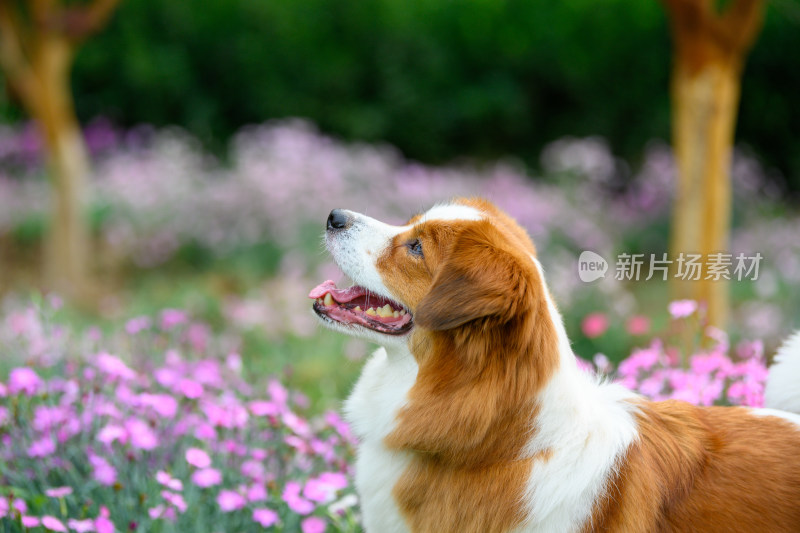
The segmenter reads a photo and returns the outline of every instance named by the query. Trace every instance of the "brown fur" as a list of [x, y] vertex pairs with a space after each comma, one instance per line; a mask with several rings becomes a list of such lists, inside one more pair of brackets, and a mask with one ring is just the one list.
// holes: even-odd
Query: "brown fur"
[[[537, 392], [557, 368], [557, 341], [543, 295], [544, 283], [527, 255], [534, 248], [523, 232], [513, 243], [489, 220], [464, 222], [430, 221], [415, 227], [409, 234], [401, 235], [379, 263], [386, 285], [411, 308], [417, 328], [410, 342], [419, 366], [417, 379], [409, 394], [409, 404], [399, 415], [397, 428], [386, 438], [387, 447], [413, 452], [414, 459], [393, 490], [400, 509], [413, 531], [438, 533], [444, 531], [475, 532], [508, 531], [524, 519], [521, 494], [535, 459], [546, 460], [546, 453], [539, 457], [524, 456], [524, 447], [532, 434]], [[424, 264], [405, 250], [404, 243], [419, 238], [425, 252]]]
[[643, 402], [638, 420], [640, 439], [629, 450], [603, 501], [598, 503], [591, 523], [586, 526], [585, 531], [610, 532], [694, 532], [699, 533], [730, 532], [787, 533], [800, 531], [800, 462], [796, 459], [800, 446], [800, 430], [791, 422], [775, 417], [756, 417], [743, 408], [729, 407], [698, 407], [679, 401]]
[[[535, 430], [538, 393], [557, 370], [559, 358], [556, 333], [547, 308], [545, 283], [528, 257], [536, 251], [526, 233], [512, 219], [487, 202], [473, 199], [459, 201], [487, 213], [488, 221], [427, 221], [400, 235], [377, 262], [388, 290], [413, 312], [416, 327], [408, 343], [419, 367], [416, 382], [409, 392], [407, 406], [399, 413], [396, 428], [384, 441], [388, 448], [411, 453], [413, 459], [392, 492], [409, 528], [415, 532], [505, 532], [520, 526], [525, 514], [524, 486], [536, 461], [549, 461], [552, 449], [528, 457], [523, 453]], [[596, 505], [584, 532], [658, 533], [673, 532], [755, 532], [780, 533], [800, 530], [800, 428], [778, 417], [756, 417], [743, 408], [700, 408], [676, 400], [657, 403], [641, 401], [637, 415], [638, 439], [629, 447]], [[417, 239], [423, 244], [424, 258], [410, 254], [408, 244]]]

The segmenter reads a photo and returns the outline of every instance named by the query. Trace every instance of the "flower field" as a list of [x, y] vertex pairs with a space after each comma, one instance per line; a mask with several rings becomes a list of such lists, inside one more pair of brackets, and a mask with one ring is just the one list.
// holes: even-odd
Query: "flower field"
[[319, 329], [304, 295], [321, 280], [342, 277], [322, 252], [319, 237], [329, 210], [344, 206], [394, 223], [453, 195], [485, 195], [518, 219], [532, 235], [577, 353], [586, 358], [585, 366], [655, 399], [678, 398], [698, 404], [761, 405], [768, 357], [781, 338], [799, 326], [800, 247], [795, 231], [800, 221], [766, 178], [767, 171], [743, 151], [735, 155], [733, 252], [763, 254], [759, 280], [732, 284], [732, 327], [728, 333], [705, 327], [702, 307], [691, 301], [667, 302], [667, 282], [623, 282], [610, 275], [592, 284], [579, 281], [576, 258], [585, 249], [609, 258], [620, 253], [659, 253], [665, 251], [674, 166], [667, 146], [650, 144], [635, 168], [615, 157], [601, 138], [564, 138], [542, 152], [540, 175], [533, 179], [514, 161], [429, 167], [406, 161], [390, 147], [348, 144], [325, 137], [304, 121], [271, 123], [241, 130], [225, 154], [213, 154], [181, 130], [143, 127], [121, 132], [98, 120], [84, 132], [95, 162], [91, 214], [102, 279], [109, 284], [98, 315], [86, 315], [51, 296], [31, 296], [21, 283], [47, 224], [48, 196], [39, 143], [30, 128], [0, 128], [0, 253], [18, 268], [0, 281], [0, 531], [145, 531], [149, 532], [360, 531], [358, 501], [351, 484], [354, 439], [337, 413], [371, 346]]
[[[217, 342], [196, 336], [197, 323], [183, 310], [165, 309], [153, 316], [139, 316], [105, 335], [93, 327], [79, 333], [59, 320], [59, 300], [52, 298], [34, 305], [7, 309], [0, 317], [0, 339], [8, 357], [20, 361], [0, 384], [0, 523], [5, 531], [176, 531], [358, 531], [358, 500], [350, 481], [354, 439], [335, 410], [310, 415], [308, 398], [300, 392], [288, 390], [277, 378], [254, 379], [245, 375], [241, 357]], [[615, 366], [601, 353], [585, 369], [606, 373], [645, 395], [659, 399], [676, 398], [703, 405], [720, 404], [762, 405], [766, 369], [762, 343], [742, 343], [732, 350], [723, 332], [710, 330], [706, 349], [699, 349], [701, 313], [692, 302], [675, 302], [671, 307], [671, 336], [651, 341]]]

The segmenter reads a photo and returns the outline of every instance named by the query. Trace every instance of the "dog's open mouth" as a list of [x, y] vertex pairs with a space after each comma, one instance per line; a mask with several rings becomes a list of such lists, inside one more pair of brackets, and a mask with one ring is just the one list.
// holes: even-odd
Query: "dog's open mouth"
[[401, 304], [371, 292], [361, 286], [354, 286], [347, 289], [338, 289], [333, 281], [328, 280], [311, 290], [308, 297], [315, 300], [313, 307], [314, 311], [323, 318], [346, 325], [358, 325], [384, 334], [399, 335], [408, 332], [412, 327], [412, 316]]

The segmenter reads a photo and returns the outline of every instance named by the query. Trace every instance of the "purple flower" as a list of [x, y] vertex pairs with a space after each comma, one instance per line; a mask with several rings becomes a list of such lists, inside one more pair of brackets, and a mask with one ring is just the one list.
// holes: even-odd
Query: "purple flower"
[[211, 460], [208, 454], [204, 451], [198, 448], [190, 448], [186, 450], [185, 457], [187, 462], [191, 465], [198, 468], [203, 469], [209, 467], [211, 464]]
[[239, 493], [229, 490], [222, 490], [217, 497], [217, 502], [220, 508], [224, 512], [229, 512], [243, 508], [247, 502], [245, 498]]
[[205, 488], [220, 484], [222, 481], [222, 476], [220, 471], [214, 468], [207, 468], [203, 469], [200, 469], [194, 472], [191, 477], [191, 481], [198, 487]]
[[302, 533], [324, 533], [326, 526], [326, 522], [324, 519], [317, 517], [308, 517], [301, 522]]
[[252, 516], [253, 520], [259, 524], [263, 527], [269, 527], [278, 523], [279, 519], [278, 515], [276, 512], [266, 508], [259, 508], [253, 510]]
[[146, 450], [154, 450], [158, 445], [158, 438], [152, 428], [143, 420], [136, 418], [131, 418], [125, 422], [125, 428], [130, 438], [131, 445], [135, 448]]
[[8, 391], [12, 394], [17, 394], [21, 392], [29, 396], [36, 394], [44, 384], [41, 379], [31, 368], [25, 367], [18, 367], [11, 370], [8, 382]]

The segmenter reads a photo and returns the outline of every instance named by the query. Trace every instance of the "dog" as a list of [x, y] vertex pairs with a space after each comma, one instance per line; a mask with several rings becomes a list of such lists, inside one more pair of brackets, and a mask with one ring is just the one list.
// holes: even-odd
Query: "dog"
[[[800, 416], [784, 410], [737, 407], [699, 407], [679, 401], [654, 402], [579, 369], [532, 240], [512, 218], [483, 199], [457, 199], [412, 217], [404, 226], [393, 226], [351, 211], [334, 209], [328, 217], [325, 244], [336, 263], [356, 285], [342, 290], [329, 280], [310, 291], [314, 312], [329, 328], [374, 341], [382, 346], [371, 356], [345, 405], [346, 417], [359, 440], [354, 477], [367, 533], [420, 532], [700, 532], [800, 532]], [[780, 351], [765, 394], [771, 407], [800, 411], [800, 337], [797, 333]]]

